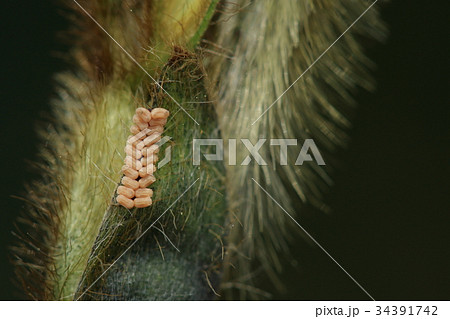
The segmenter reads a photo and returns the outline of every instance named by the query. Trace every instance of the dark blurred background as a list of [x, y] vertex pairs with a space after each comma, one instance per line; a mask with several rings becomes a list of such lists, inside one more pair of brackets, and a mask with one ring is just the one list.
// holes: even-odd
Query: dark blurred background
[[[383, 7], [382, 16], [389, 25], [391, 34], [385, 44], [371, 45], [368, 49], [369, 56], [379, 67], [374, 73], [379, 87], [375, 93], [360, 92], [358, 99], [360, 105], [351, 135], [352, 141], [348, 149], [339, 154], [342, 165], [335, 175], [335, 184], [327, 198], [327, 202], [333, 209], [333, 213], [328, 215], [308, 207], [303, 211], [300, 222], [329, 253], [377, 300], [450, 300], [450, 268], [449, 141], [449, 107], [448, 17], [442, 1], [410, 1], [392, 1]], [[1, 65], [2, 83], [0, 87], [2, 175], [0, 213], [0, 300], [18, 299], [19, 293], [10, 280], [15, 276], [8, 260], [8, 248], [14, 239], [12, 235], [13, 223], [22, 207], [22, 202], [10, 196], [23, 194], [25, 182], [33, 179], [28, 162], [35, 158], [37, 151], [35, 128], [50, 110], [48, 102], [54, 93], [53, 74], [68, 67], [59, 57], [67, 48], [58, 37], [59, 33], [67, 28], [68, 24], [51, 1], [1, 1]], [[330, 300], [366, 300], [367, 296], [322, 251], [299, 240], [293, 247], [293, 256], [285, 258], [286, 270], [283, 277], [288, 284], [287, 292], [273, 295], [277, 299]]]

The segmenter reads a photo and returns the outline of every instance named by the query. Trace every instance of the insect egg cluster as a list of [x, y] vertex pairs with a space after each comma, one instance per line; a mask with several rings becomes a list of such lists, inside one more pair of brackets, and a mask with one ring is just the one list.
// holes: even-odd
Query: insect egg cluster
[[151, 206], [153, 191], [147, 187], [154, 183], [156, 180], [153, 174], [156, 170], [157, 154], [159, 150], [157, 143], [161, 138], [169, 114], [168, 110], [161, 108], [155, 108], [150, 110], [141, 107], [137, 109], [133, 119], [134, 125], [131, 126], [130, 130], [133, 135], [129, 136], [126, 146], [124, 150], [126, 154], [122, 171], [124, 175], [121, 181], [122, 185], [118, 187], [116, 200], [121, 205], [129, 209], [134, 207], [141, 208]]

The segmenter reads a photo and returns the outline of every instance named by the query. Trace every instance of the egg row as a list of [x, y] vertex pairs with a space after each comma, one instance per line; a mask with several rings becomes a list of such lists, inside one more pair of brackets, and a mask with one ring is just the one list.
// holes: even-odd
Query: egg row
[[118, 187], [116, 200], [121, 205], [129, 209], [135, 207], [140, 208], [149, 207], [152, 203], [152, 199], [153, 191], [147, 187], [154, 183], [156, 179], [153, 174], [156, 170], [156, 163], [158, 159], [159, 146], [156, 144], [161, 138], [169, 113], [166, 109], [160, 108], [155, 108], [150, 111], [142, 107], [137, 109], [133, 119], [134, 125], [131, 126], [130, 130], [133, 135], [129, 136], [124, 150], [126, 155], [122, 169], [123, 175], [121, 182], [122, 185]]

